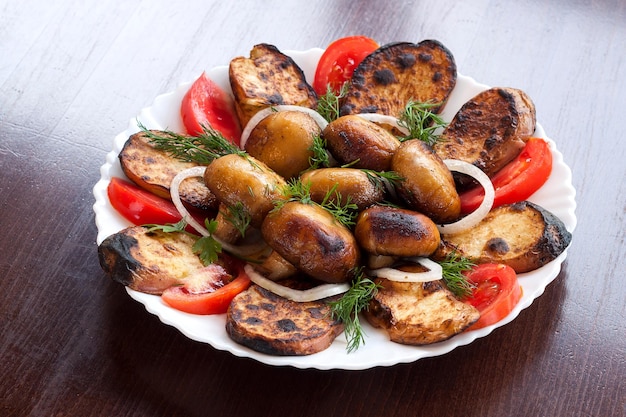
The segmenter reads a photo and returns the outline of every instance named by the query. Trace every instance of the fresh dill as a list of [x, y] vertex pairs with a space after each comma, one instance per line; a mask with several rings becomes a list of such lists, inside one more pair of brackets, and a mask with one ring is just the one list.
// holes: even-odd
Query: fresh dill
[[187, 223], [183, 218], [179, 222], [161, 225], [157, 224], [146, 224], [142, 226], [148, 228], [148, 232], [161, 231], [165, 233], [184, 233], [197, 239], [194, 243], [192, 247], [193, 252], [198, 255], [205, 266], [215, 262], [222, 251], [221, 244], [212, 236], [218, 225], [217, 221], [213, 220], [205, 219], [205, 226], [209, 233], [208, 236], [199, 237], [185, 230]]
[[159, 131], [148, 130], [145, 126], [138, 121], [138, 125], [144, 134], [157, 149], [163, 150], [174, 157], [181, 160], [191, 162], [195, 162], [203, 165], [207, 165], [215, 159], [228, 154], [233, 154], [246, 155], [246, 153], [235, 145], [227, 140], [223, 135], [211, 127], [203, 125], [203, 133], [197, 136], [184, 135], [167, 130]]
[[363, 330], [359, 318], [359, 313], [368, 308], [370, 300], [376, 295], [381, 286], [366, 276], [360, 268], [357, 272], [349, 290], [338, 300], [329, 302], [333, 319], [337, 319], [343, 322], [345, 327], [344, 331], [348, 342], [347, 349], [348, 353], [352, 352], [358, 349], [361, 344], [365, 343]]
[[440, 103], [409, 101], [405, 107], [399, 118], [399, 125], [406, 128], [410, 134], [400, 140], [417, 139], [421, 140], [431, 146], [440, 140], [440, 135], [436, 133], [437, 130], [446, 126], [446, 122], [438, 114], [432, 111], [440, 107]]
[[304, 204], [308, 204], [317, 205], [328, 211], [339, 223], [347, 227], [354, 225], [356, 217], [358, 213], [358, 206], [352, 202], [349, 196], [344, 200], [341, 195], [337, 190], [337, 186], [332, 187], [325, 195], [322, 201], [317, 202], [313, 200], [310, 190], [310, 183], [304, 183], [298, 178], [288, 182], [286, 187], [283, 188], [283, 195], [288, 198], [276, 201], [274, 210], [279, 210], [285, 203], [295, 201]]
[[466, 258], [461, 256], [459, 256], [454, 252], [446, 257], [443, 261], [439, 262], [442, 267], [443, 280], [450, 291], [456, 296], [460, 298], [470, 295], [474, 287], [472, 283], [468, 281], [463, 272], [471, 270], [476, 265]]
[[366, 174], [369, 181], [378, 189], [387, 190], [395, 186], [404, 179], [401, 175], [394, 171], [377, 171], [366, 169], [361, 170]]
[[335, 93], [328, 84], [326, 93], [318, 98], [317, 112], [328, 122], [334, 121], [340, 117], [340, 104], [341, 100], [346, 94], [349, 88], [349, 82], [345, 82], [341, 87], [339, 93]]
[[246, 237], [245, 236], [246, 231], [250, 225], [251, 217], [250, 213], [246, 211], [242, 202], [237, 202], [236, 204], [227, 207], [227, 212], [222, 211], [222, 214], [226, 220], [232, 224], [238, 231], [242, 237]]
[[327, 150], [327, 145], [326, 140], [319, 135], [315, 135], [313, 138], [313, 143], [309, 149], [312, 153], [312, 157], [309, 157], [309, 161], [310, 169], [316, 169], [330, 166], [330, 159], [329, 154]]

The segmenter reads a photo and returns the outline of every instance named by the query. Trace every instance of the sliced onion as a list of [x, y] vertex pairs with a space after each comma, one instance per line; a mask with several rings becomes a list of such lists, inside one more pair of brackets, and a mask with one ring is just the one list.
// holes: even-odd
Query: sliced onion
[[389, 267], [372, 270], [368, 272], [374, 276], [398, 282], [428, 282], [442, 279], [442, 269], [441, 265], [425, 257], [414, 257], [407, 259], [412, 262], [417, 263], [429, 269], [428, 271], [420, 272], [408, 272]]
[[492, 208], [495, 196], [495, 191], [492, 183], [488, 176], [483, 171], [471, 164], [460, 160], [447, 159], [443, 161], [450, 171], [454, 171], [468, 175], [477, 180], [483, 188], [485, 192], [484, 198], [480, 206], [474, 211], [456, 222], [437, 226], [441, 234], [458, 234], [475, 226], [482, 221]]
[[395, 127], [398, 129], [406, 136], [410, 134], [409, 130], [404, 126], [401, 125], [399, 119], [393, 116], [375, 113], [357, 113], [356, 115], [366, 120], [376, 123], [387, 124]]
[[206, 167], [202, 166], [198, 166], [196, 167], [188, 168], [178, 173], [173, 179], [170, 185], [170, 195], [173, 203], [185, 222], [195, 229], [199, 233], [203, 236], [209, 236], [210, 234], [207, 229], [193, 218], [181, 201], [179, 188], [181, 183], [186, 179], [194, 177], [203, 177]]
[[313, 288], [305, 290], [298, 290], [286, 287], [280, 284], [266, 278], [253, 269], [249, 264], [245, 264], [244, 269], [247, 274], [254, 283], [275, 294], [292, 301], [299, 302], [305, 302], [314, 301], [343, 293], [349, 290], [351, 286], [347, 283], [335, 284], [323, 284]]
[[[180, 195], [180, 184], [186, 179], [193, 177], [203, 177], [206, 167], [202, 166], [198, 166], [183, 170], [174, 177], [170, 185], [170, 195], [173, 203], [181, 216], [185, 222], [195, 229], [201, 236], [210, 236], [210, 232], [206, 228], [193, 218], [182, 202]], [[214, 236], [213, 237], [221, 246], [225, 250], [235, 255], [242, 257], [248, 257], [252, 255], [262, 254], [270, 248], [264, 240], [260, 239], [253, 243], [245, 245], [233, 245]]]
[[320, 128], [322, 131], [329, 123], [316, 111], [310, 108], [301, 106], [291, 105], [276, 105], [265, 108], [257, 112], [248, 122], [242, 132], [240, 143], [241, 149], [245, 149], [245, 145], [252, 131], [263, 119], [276, 112], [283, 111], [299, 111], [310, 115]]

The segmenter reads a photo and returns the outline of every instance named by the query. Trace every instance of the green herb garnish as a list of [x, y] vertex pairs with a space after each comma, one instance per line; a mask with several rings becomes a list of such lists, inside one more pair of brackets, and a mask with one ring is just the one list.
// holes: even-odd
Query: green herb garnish
[[346, 94], [349, 88], [349, 82], [345, 82], [340, 89], [339, 94], [335, 93], [329, 85], [327, 87], [326, 93], [318, 98], [318, 102], [317, 111], [326, 121], [331, 122], [340, 117], [340, 101]]
[[238, 231], [242, 237], [245, 237], [245, 233], [248, 228], [250, 224], [251, 219], [251, 215], [245, 209], [242, 202], [239, 201], [234, 205], [227, 207], [227, 212], [221, 212], [225, 219], [233, 225]]
[[348, 353], [355, 351], [361, 344], [365, 343], [363, 330], [359, 318], [359, 313], [368, 308], [370, 300], [376, 295], [381, 286], [370, 279], [359, 268], [349, 290], [338, 300], [329, 302], [333, 319], [337, 319], [343, 322], [345, 327], [344, 332], [348, 342], [347, 349]]
[[466, 258], [458, 256], [456, 253], [450, 253], [443, 262], [439, 262], [442, 267], [443, 280], [450, 291], [456, 296], [461, 298], [465, 296], [471, 295], [474, 286], [467, 279], [462, 272], [471, 270], [476, 265]]
[[205, 219], [205, 226], [210, 235], [197, 238], [197, 236], [185, 230], [187, 223], [183, 218], [179, 222], [172, 224], [166, 224], [162, 225], [154, 224], [147, 224], [142, 226], [148, 228], [148, 232], [161, 231], [165, 233], [184, 233], [197, 239], [192, 247], [193, 252], [198, 255], [205, 266], [215, 262], [218, 258], [218, 254], [222, 252], [221, 244], [212, 236], [218, 225], [217, 221], [213, 220]]
[[399, 118], [399, 125], [406, 128], [409, 132], [409, 136], [399, 139], [403, 141], [411, 139], [419, 139], [431, 146], [440, 140], [440, 135], [435, 133], [436, 130], [446, 126], [446, 122], [437, 114], [431, 110], [439, 107], [441, 103], [425, 103], [414, 101], [409, 101]]
[[210, 127], [202, 125], [203, 133], [197, 136], [182, 135], [168, 130], [160, 131], [153, 131], [149, 130], [142, 124], [138, 121], [138, 126], [155, 147], [164, 151], [178, 159], [185, 161], [199, 163], [203, 165], [207, 165], [215, 159], [228, 154], [233, 154], [246, 155], [246, 153], [235, 145], [227, 140], [221, 133]]
[[327, 150], [327, 145], [326, 140], [319, 135], [313, 136], [313, 143], [309, 149], [313, 155], [309, 159], [310, 169], [316, 169], [330, 166], [330, 161], [329, 154]]

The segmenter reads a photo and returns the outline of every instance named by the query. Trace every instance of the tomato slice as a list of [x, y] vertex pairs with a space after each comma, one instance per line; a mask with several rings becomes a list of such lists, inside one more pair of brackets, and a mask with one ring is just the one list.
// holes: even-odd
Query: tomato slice
[[218, 131], [226, 138], [235, 144], [239, 146], [241, 134], [241, 128], [235, 112], [234, 104], [230, 96], [214, 82], [203, 72], [199, 78], [194, 82], [183, 98], [181, 105], [181, 114], [183, 122], [188, 134], [196, 136], [203, 132], [202, 125], [209, 126]]
[[[220, 314], [225, 313], [232, 300], [235, 296], [248, 288], [251, 283], [250, 279], [244, 270], [244, 263], [240, 261], [236, 261], [229, 257], [232, 266], [236, 275], [233, 280], [216, 289], [216, 282], [224, 278], [221, 276], [209, 276], [205, 277], [210, 281], [207, 285], [202, 285], [198, 286], [196, 282], [187, 285], [171, 287], [165, 290], [161, 297], [165, 303], [174, 308], [188, 313], [201, 315]], [[220, 275], [220, 272], [216, 272], [216, 268], [213, 268], [207, 272], [209, 275], [214, 274]]]
[[378, 43], [369, 37], [363, 36], [351, 36], [336, 40], [330, 44], [322, 55], [317, 66], [313, 84], [314, 89], [318, 95], [326, 95], [328, 84], [334, 92], [338, 93], [345, 82], [351, 79], [353, 71], [361, 62], [364, 58], [379, 47]]
[[463, 301], [472, 305], [480, 311], [481, 315], [478, 321], [471, 326], [468, 330], [475, 330], [496, 323], [508, 315], [517, 304], [522, 296], [522, 289], [518, 282], [517, 275], [513, 269], [507, 265], [489, 263], [491, 264], [479, 264], [466, 274], [467, 279], [475, 286], [471, 295], [463, 300]]
[[[179, 222], [182, 217], [172, 202], [155, 195], [141, 188], [130, 182], [114, 176], [107, 187], [107, 192], [109, 200], [114, 209], [126, 219], [135, 225], [156, 224], [162, 225]], [[190, 210], [190, 213], [203, 225], [206, 215]], [[188, 227], [187, 231], [194, 232], [192, 228]]]
[[[552, 169], [552, 154], [546, 141], [540, 138], [530, 138], [518, 156], [494, 175], [491, 180], [495, 190], [494, 208], [505, 204], [509, 204], [525, 200], [540, 188], [547, 181]], [[465, 214], [473, 212], [481, 204], [484, 197], [484, 189], [479, 186], [460, 194], [461, 202], [461, 212]]]

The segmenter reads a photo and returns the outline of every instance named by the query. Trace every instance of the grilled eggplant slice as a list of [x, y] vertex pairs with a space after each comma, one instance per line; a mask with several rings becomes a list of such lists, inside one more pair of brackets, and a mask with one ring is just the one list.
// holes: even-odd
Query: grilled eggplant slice
[[[170, 199], [170, 185], [173, 179], [179, 172], [200, 164], [180, 160], [162, 150], [155, 148], [145, 132], [140, 132], [130, 136], [118, 156], [122, 169], [127, 177], [140, 187], [166, 199]], [[219, 204], [217, 199], [206, 186], [201, 177], [193, 177], [182, 182], [179, 190], [181, 199], [186, 205], [203, 210], [215, 210]], [[163, 132], [152, 130], [150, 134], [161, 135], [167, 135]]]
[[560, 219], [545, 209], [531, 202], [525, 201], [513, 204], [501, 206], [494, 209], [476, 226], [467, 231], [452, 235], [445, 233], [441, 235], [441, 244], [433, 256], [440, 260], [452, 253], [465, 257], [476, 263], [502, 263], [510, 266], [518, 273], [528, 272], [536, 269], [553, 260], [563, 252], [571, 242], [571, 234]]
[[106, 238], [98, 247], [99, 261], [102, 269], [114, 280], [134, 290], [150, 294], [161, 294], [165, 289], [182, 283], [183, 279], [195, 271], [204, 267], [198, 256], [193, 253], [192, 247], [195, 241], [193, 237], [183, 233], [166, 233], [159, 231], [150, 232], [148, 228], [140, 226], [133, 226], [125, 229]]
[[391, 281], [383, 278], [377, 278], [376, 282], [382, 286], [370, 302], [369, 309], [364, 312], [365, 317], [373, 326], [384, 329], [388, 334], [391, 341], [411, 345], [426, 345], [446, 340], [463, 331], [479, 319], [480, 313], [475, 307], [464, 303], [455, 298], [442, 281], [435, 281], [420, 283], [411, 283]]
[[344, 326], [340, 321], [331, 318], [330, 309], [326, 299], [310, 302], [293, 302], [277, 295], [256, 285], [252, 285], [249, 289], [237, 295], [230, 304], [226, 319], [226, 330], [229, 336], [236, 342], [259, 352], [275, 355], [307, 355], [319, 352], [328, 348], [333, 341], [343, 330]]
[[349, 89], [342, 101], [340, 111], [342, 115], [369, 112], [385, 114], [398, 117], [409, 101], [430, 102], [438, 105], [431, 110], [439, 113], [456, 84], [457, 76], [456, 63], [450, 51], [437, 40], [425, 40], [417, 44], [407, 42], [393, 43], [381, 47], [368, 56], [355, 68]]
[[[475, 165], [491, 177], [520, 153], [529, 137], [534, 133], [536, 122], [535, 107], [530, 97], [521, 90], [510, 88], [492, 88], [480, 93], [463, 105], [451, 122], [444, 130], [442, 134], [442, 139], [433, 146], [434, 152], [443, 159], [459, 159]], [[468, 183], [467, 179], [457, 178], [461, 184]]]
[[242, 126], [246, 125], [252, 116], [262, 109], [274, 105], [290, 104], [313, 108], [317, 108], [317, 96], [312, 87], [308, 84], [300, 67], [288, 56], [280, 52], [275, 46], [267, 44], [259, 44], [254, 46], [250, 53], [250, 58], [238, 57], [231, 60], [229, 67], [229, 79], [234, 96], [237, 115]]

